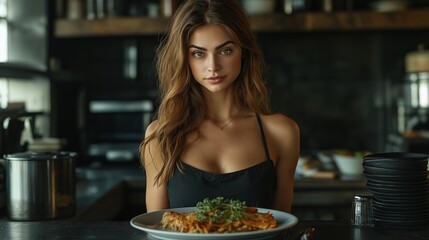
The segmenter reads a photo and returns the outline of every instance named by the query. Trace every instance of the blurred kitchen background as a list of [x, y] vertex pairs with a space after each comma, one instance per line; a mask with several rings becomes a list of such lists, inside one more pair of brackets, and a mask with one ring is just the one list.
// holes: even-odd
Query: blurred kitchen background
[[[2, 123], [0, 142], [0, 154], [30, 150], [71, 151], [79, 153], [78, 166], [125, 165], [138, 166], [138, 147], [146, 128], [156, 110], [158, 97], [154, 62], [155, 50], [164, 32], [168, 19], [182, 0], [0, 0], [0, 115]], [[299, 167], [308, 170], [314, 157], [327, 164], [324, 170], [333, 170], [324, 157], [337, 153], [352, 156], [369, 152], [400, 151], [429, 152], [429, 14], [429, 2], [423, 0], [241, 0], [249, 14], [268, 65], [266, 77], [271, 93], [272, 110], [284, 113], [297, 121], [301, 129], [301, 145], [304, 164], [300, 161]]]
[[[289, 115], [299, 123], [302, 133], [302, 153], [321, 150], [338, 149], [354, 151], [383, 151], [414, 147], [423, 152], [427, 144], [424, 132], [429, 129], [427, 121], [428, 95], [427, 74], [428, 54], [425, 48], [429, 45], [429, 7], [427, 1], [377, 0], [275, 0], [253, 1], [263, 5], [252, 9], [252, 0], [244, 0], [243, 3], [251, 16], [252, 25], [263, 49], [268, 66], [266, 78], [272, 92], [271, 103], [274, 110]], [[24, 108], [34, 120], [32, 124], [35, 137], [60, 139], [62, 149], [79, 152], [83, 162], [100, 161], [135, 161], [137, 146], [156, 108], [157, 92], [154, 65], [154, 53], [169, 17], [181, 1], [163, 0], [39, 0], [29, 2], [22, 0], [0, 0], [0, 88], [1, 111]], [[422, 69], [406, 69], [407, 56], [413, 52]]]
[[[360, 0], [267, 0], [261, 1], [243, 0], [242, 3], [251, 16], [252, 25], [263, 49], [268, 66], [266, 77], [272, 94], [271, 103], [274, 110], [289, 115], [299, 123], [302, 133], [302, 153], [335, 149], [354, 151], [381, 151], [404, 150], [426, 151], [427, 142], [428, 76], [429, 52], [425, 49], [429, 43], [429, 7], [427, 1], [409, 0]], [[12, 115], [27, 119], [30, 124], [21, 123], [21, 128], [32, 127], [30, 137], [58, 145], [63, 149], [80, 153], [82, 164], [94, 162], [137, 162], [136, 150], [147, 125], [151, 120], [157, 104], [157, 90], [154, 66], [154, 53], [169, 17], [181, 1], [163, 0], [39, 0], [29, 2], [22, 0], [0, 0], [0, 103], [4, 128]], [[27, 149], [33, 140], [21, 139], [15, 148]]]

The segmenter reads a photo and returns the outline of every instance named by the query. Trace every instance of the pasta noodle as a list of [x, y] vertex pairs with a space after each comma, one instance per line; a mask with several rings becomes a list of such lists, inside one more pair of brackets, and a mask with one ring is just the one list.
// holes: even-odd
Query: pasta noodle
[[195, 212], [182, 213], [173, 211], [168, 211], [164, 213], [162, 218], [161, 223], [164, 228], [180, 232], [193, 233], [224, 233], [239, 232], [263, 230], [274, 228], [277, 226], [276, 220], [271, 213], [259, 213], [257, 208], [249, 207], [245, 207], [243, 217], [237, 220], [228, 221], [225, 219], [219, 219], [219, 221], [201, 221], [197, 219], [197, 213]]

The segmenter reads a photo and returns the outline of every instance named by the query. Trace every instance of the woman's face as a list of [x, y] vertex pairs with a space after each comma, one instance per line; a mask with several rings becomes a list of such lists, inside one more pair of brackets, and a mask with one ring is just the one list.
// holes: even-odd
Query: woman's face
[[240, 46], [235, 42], [233, 40], [232, 36], [227, 32], [223, 26], [212, 24], [199, 27], [194, 30], [190, 37], [190, 42], [188, 52], [189, 65], [193, 75], [197, 82], [199, 83], [210, 92], [220, 92], [228, 88], [236, 80], [240, 73], [241, 69], [242, 51]]

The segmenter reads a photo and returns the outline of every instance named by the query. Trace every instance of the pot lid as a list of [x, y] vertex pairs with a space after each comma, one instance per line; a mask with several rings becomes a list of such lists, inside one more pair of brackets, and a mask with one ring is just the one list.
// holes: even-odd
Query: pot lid
[[10, 154], [6, 154], [3, 159], [10, 160], [42, 160], [53, 159], [70, 158], [70, 157], [74, 158], [78, 155], [74, 152], [67, 152], [61, 151], [63, 152], [23, 152]]

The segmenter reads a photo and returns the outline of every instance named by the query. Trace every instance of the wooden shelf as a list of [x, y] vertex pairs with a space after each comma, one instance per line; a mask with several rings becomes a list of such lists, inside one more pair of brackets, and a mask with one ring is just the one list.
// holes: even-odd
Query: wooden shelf
[[[377, 12], [371, 11], [349, 12], [321, 13], [307, 13], [288, 15], [278, 13], [278, 14], [255, 16], [251, 16], [252, 29], [257, 32], [301, 32], [324, 31], [350, 31], [373, 30], [410, 30], [429, 29], [429, 8], [392, 12]], [[98, 20], [57, 20], [55, 26], [55, 36], [59, 38], [78, 37], [126, 36], [157, 35], [164, 32], [168, 22], [168, 18], [133, 17], [134, 18], [109, 18]]]
[[299, 31], [303, 32], [320, 31], [349, 31], [372, 30], [406, 30], [429, 29], [429, 9], [416, 9], [412, 10], [393, 12], [376, 12], [372, 11], [350, 12], [322, 13], [297, 14], [288, 16], [282, 15], [274, 15], [269, 17], [259, 16], [252, 17], [252, 28], [258, 32], [278, 32]]
[[131, 17], [125, 18], [109, 18], [97, 20], [71, 20], [61, 19], [56, 21], [55, 26], [55, 36], [60, 38], [75, 37], [92, 37], [115, 36], [156, 35], [165, 31], [168, 22], [168, 18]]

